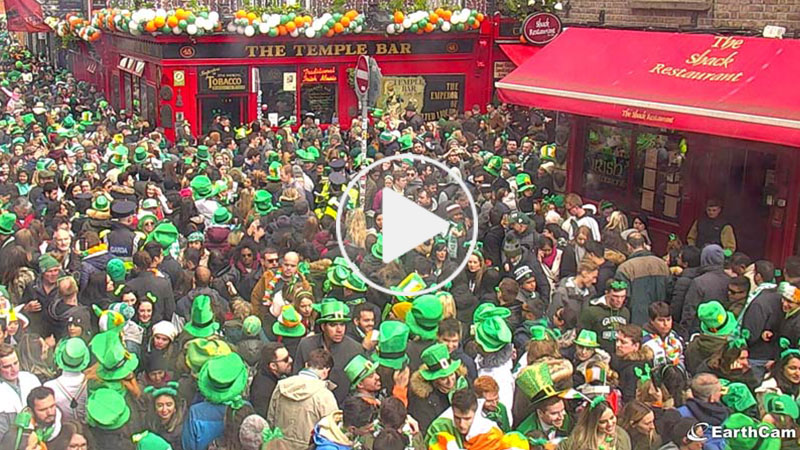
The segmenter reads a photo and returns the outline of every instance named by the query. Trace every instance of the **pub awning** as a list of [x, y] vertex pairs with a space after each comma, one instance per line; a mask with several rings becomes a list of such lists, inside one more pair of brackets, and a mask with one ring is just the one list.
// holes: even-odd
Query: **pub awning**
[[520, 66], [542, 48], [531, 44], [524, 44], [520, 43], [518, 44], [500, 44], [499, 47], [505, 54], [516, 66]]
[[800, 147], [800, 84], [796, 81], [800, 68], [800, 41], [746, 37], [581, 28], [570, 28], [496, 84], [501, 100], [510, 103], [647, 125]]

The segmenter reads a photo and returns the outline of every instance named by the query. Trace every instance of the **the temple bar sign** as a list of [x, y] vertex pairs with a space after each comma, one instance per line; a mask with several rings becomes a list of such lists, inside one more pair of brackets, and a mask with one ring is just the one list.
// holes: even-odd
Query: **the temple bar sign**
[[248, 42], [219, 44], [213, 43], [207, 43], [195, 46], [169, 46], [164, 49], [164, 57], [168, 59], [174, 58], [187, 59], [210, 58], [255, 58], [326, 57], [356, 56], [361, 55], [382, 56], [428, 54], [459, 54], [472, 53], [474, 49], [474, 40], [465, 39], [451, 40], [425, 40], [419, 39], [410, 41], [366, 41], [331, 43], [252, 43]]

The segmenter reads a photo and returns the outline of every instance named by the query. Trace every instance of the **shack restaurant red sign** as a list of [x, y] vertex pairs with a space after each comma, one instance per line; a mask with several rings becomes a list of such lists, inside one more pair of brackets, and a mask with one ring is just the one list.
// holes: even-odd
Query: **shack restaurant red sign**
[[558, 17], [550, 13], [536, 13], [527, 17], [523, 23], [522, 28], [522, 34], [525, 40], [530, 43], [540, 45], [546, 44], [556, 38], [562, 32], [562, 23]]

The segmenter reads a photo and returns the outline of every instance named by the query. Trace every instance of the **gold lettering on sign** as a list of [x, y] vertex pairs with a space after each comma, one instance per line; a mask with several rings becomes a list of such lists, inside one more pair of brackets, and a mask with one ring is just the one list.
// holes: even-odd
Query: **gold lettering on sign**
[[622, 118], [627, 119], [632, 119], [636, 120], [666, 124], [672, 124], [675, 120], [675, 116], [667, 116], [649, 112], [644, 110], [626, 108], [621, 111]]
[[684, 63], [699, 70], [694, 70], [684, 67], [674, 67], [664, 63], [656, 63], [648, 72], [688, 80], [718, 82], [729, 82], [734, 83], [740, 81], [745, 73], [736, 71], [718, 72], [702, 71], [703, 67], [714, 67], [726, 69], [732, 69], [740, 49], [744, 43], [744, 40], [733, 37], [717, 36], [710, 47], [702, 51], [690, 54], [684, 61]]
[[302, 72], [302, 83], [332, 82], [337, 82], [336, 69], [332, 67], [330, 68], [304, 68]]

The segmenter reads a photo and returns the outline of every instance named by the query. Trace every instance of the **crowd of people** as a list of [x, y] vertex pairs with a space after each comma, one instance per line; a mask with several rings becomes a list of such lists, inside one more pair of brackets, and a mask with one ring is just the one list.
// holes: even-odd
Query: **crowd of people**
[[[309, 114], [299, 125], [284, 117], [276, 130], [258, 121], [237, 127], [219, 116], [203, 136], [181, 126], [173, 140], [133, 109], [115, 110], [99, 90], [34, 55], [3, 32], [0, 72], [3, 107], [0, 130], [0, 447], [5, 450], [232, 450], [305, 449], [454, 450], [557, 449], [564, 450], [798, 450], [800, 371], [800, 257], [789, 257], [779, 271], [774, 263], [737, 252], [734, 227], [725, 218], [722, 203], [712, 200], [685, 240], [673, 235], [665, 252], [651, 247], [647, 216], [629, 214], [608, 201], [590, 204], [574, 193], [557, 194], [553, 175], [556, 134], [552, 115], [507, 105], [476, 107], [435, 123], [425, 123], [414, 104], [395, 114], [371, 111], [367, 156], [361, 154], [361, 129], [320, 128]], [[450, 230], [388, 264], [383, 264], [381, 189], [389, 188], [450, 220]], [[343, 259], [334, 226], [346, 184], [365, 163], [405, 152], [437, 158], [450, 168], [448, 174], [410, 160], [385, 163], [365, 180], [365, 188], [351, 190], [341, 211], [345, 249], [359, 272]], [[463, 257], [467, 267], [445, 288], [433, 294], [414, 294], [447, 278]], [[477, 205], [476, 218], [452, 177], [464, 179]], [[358, 272], [394, 290], [391, 296], [369, 287]], [[469, 236], [477, 226], [480, 243], [467, 255]]]

